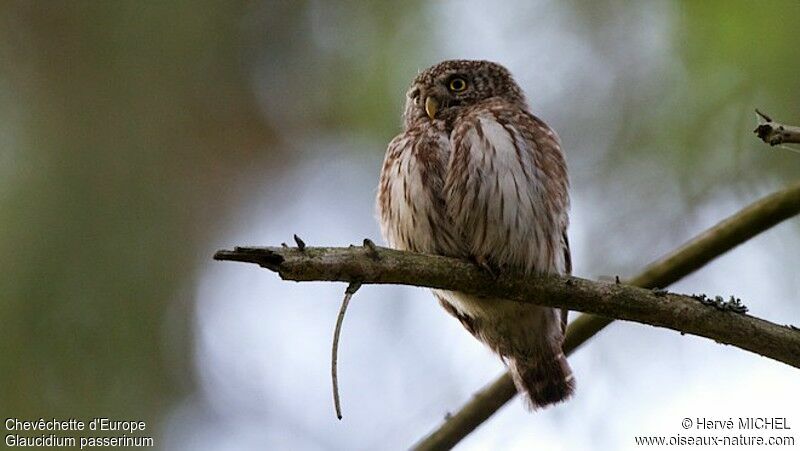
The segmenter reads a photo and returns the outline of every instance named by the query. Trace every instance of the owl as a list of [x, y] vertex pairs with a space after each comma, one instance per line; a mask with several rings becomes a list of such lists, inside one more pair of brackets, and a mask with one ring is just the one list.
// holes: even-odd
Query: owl
[[[408, 91], [403, 116], [403, 131], [389, 143], [382, 168], [377, 198], [377, 211], [383, 236], [391, 248], [468, 259], [495, 275], [508, 270], [525, 274], [569, 274], [572, 268], [567, 234], [569, 202], [567, 168], [557, 135], [542, 120], [532, 114], [523, 93], [506, 68], [490, 61], [452, 60], [439, 63], [418, 74]], [[479, 297], [455, 291], [432, 290], [442, 307], [505, 362], [514, 382], [532, 410], [568, 399], [574, 391], [575, 382], [562, 348], [566, 324], [566, 310], [523, 304], [500, 298]]]

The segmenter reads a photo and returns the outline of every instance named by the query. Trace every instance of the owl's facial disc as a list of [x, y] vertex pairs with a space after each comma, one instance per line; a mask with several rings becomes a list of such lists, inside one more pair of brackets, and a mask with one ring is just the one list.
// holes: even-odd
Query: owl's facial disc
[[490, 98], [499, 97], [523, 109], [528, 108], [521, 90], [514, 81], [507, 69], [500, 65], [489, 61], [465, 60], [448, 60], [432, 66], [418, 74], [407, 93], [407, 98], [404, 111], [405, 125], [407, 129], [421, 121], [430, 121], [446, 127], [451, 127], [462, 112]]
[[462, 97], [468, 90], [469, 84], [464, 76], [456, 75], [452, 75], [445, 77], [441, 77], [430, 84], [419, 87], [414, 87], [409, 93], [409, 97], [420, 110], [420, 113], [424, 112], [430, 120], [439, 119], [436, 114], [443, 114], [451, 108], [461, 105], [463, 99]]

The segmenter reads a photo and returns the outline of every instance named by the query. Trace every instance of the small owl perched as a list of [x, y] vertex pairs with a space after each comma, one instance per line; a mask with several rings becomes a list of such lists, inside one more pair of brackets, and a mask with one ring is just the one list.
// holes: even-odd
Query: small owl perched
[[[383, 236], [392, 248], [471, 259], [489, 271], [568, 274], [572, 270], [566, 231], [568, 223], [568, 177], [558, 137], [546, 124], [531, 113], [521, 90], [505, 68], [489, 61], [452, 60], [442, 62], [418, 74], [408, 92], [404, 115], [404, 131], [390, 142], [382, 169], [377, 204]], [[562, 349], [567, 311], [516, 303], [510, 300], [477, 297], [457, 292], [433, 290], [443, 307], [503, 359], [509, 368], [518, 391], [524, 395], [533, 410], [568, 398], [574, 390], [574, 379]]]

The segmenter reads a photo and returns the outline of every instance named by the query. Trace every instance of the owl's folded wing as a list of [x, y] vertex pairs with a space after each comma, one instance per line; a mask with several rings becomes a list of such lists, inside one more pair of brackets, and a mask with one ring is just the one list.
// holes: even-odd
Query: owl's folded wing
[[445, 183], [445, 198], [447, 211], [456, 229], [465, 241], [472, 255], [498, 267], [534, 272], [566, 273], [568, 269], [568, 246], [564, 238], [568, 220], [567, 215], [568, 204], [566, 167], [557, 136], [547, 125], [529, 113], [496, 98], [471, 108], [456, 120], [451, 137], [451, 151]]

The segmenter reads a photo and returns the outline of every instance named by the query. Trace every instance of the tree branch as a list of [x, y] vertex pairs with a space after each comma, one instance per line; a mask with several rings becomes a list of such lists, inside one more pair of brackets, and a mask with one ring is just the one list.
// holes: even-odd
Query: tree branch
[[413, 253], [377, 247], [379, 260], [370, 256], [370, 249], [360, 247], [340, 248], [307, 247], [302, 251], [297, 248], [244, 248], [217, 252], [216, 259], [256, 263], [279, 274], [284, 280], [303, 281], [337, 281], [367, 284], [399, 284], [460, 291], [479, 296], [503, 298], [525, 303], [559, 307], [658, 326], [713, 339], [721, 343], [733, 345], [800, 368], [800, 332], [747, 315], [708, 305], [692, 297], [620, 284], [596, 282], [575, 277], [551, 275], [526, 276], [514, 273], [501, 274], [496, 278], [469, 262], [446, 257]]
[[800, 126], [787, 125], [772, 121], [770, 117], [756, 109], [758, 116], [763, 120], [754, 131], [760, 139], [771, 146], [774, 146], [787, 143], [800, 143]]
[[[676, 250], [649, 266], [642, 273], [625, 283], [646, 288], [666, 287], [699, 269], [722, 254], [779, 223], [800, 213], [800, 182], [757, 201], [697, 236]], [[451, 448], [486, 420], [516, 394], [510, 375], [506, 373], [488, 385], [440, 426], [415, 445], [416, 450], [429, 450]], [[564, 349], [567, 356], [613, 321], [596, 315], [583, 314], [569, 324]]]
[[[214, 258], [255, 263], [278, 272], [284, 278], [292, 280], [324, 280], [359, 281], [365, 283], [401, 283], [457, 290], [482, 295], [503, 296], [523, 302], [532, 297], [543, 305], [561, 306], [608, 316], [642, 322], [707, 337], [798, 366], [799, 335], [797, 331], [742, 314], [718, 311], [691, 298], [638, 289], [629, 286], [603, 284], [579, 279], [548, 276], [524, 280], [505, 275], [496, 280], [469, 263], [442, 257], [405, 253], [384, 249], [352, 247], [348, 249], [307, 248], [303, 250], [282, 248], [238, 248], [233, 251], [219, 251]], [[699, 268], [717, 256], [800, 211], [800, 183], [758, 201], [704, 233], [652, 266], [628, 283], [645, 287], [666, 286]], [[453, 446], [508, 401], [517, 392], [506, 374], [476, 395], [468, 404], [417, 445], [417, 449], [439, 449]], [[606, 317], [582, 315], [570, 324], [564, 350], [569, 353], [612, 321]]]

